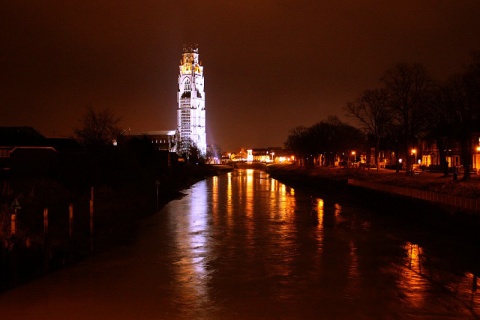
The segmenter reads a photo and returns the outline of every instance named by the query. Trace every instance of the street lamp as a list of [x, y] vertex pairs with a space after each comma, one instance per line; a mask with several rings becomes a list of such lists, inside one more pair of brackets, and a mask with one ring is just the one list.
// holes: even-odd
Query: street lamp
[[412, 155], [414, 155], [415, 163], [416, 165], [417, 159], [417, 151], [415, 148], [411, 150]]
[[352, 154], [353, 162], [352, 166], [354, 166], [354, 165], [356, 161], [356, 151], [352, 151], [351, 154]]

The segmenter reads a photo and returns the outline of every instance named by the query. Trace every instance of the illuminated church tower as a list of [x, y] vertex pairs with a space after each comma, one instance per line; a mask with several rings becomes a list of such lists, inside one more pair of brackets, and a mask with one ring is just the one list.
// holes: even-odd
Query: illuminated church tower
[[197, 46], [184, 46], [179, 68], [177, 101], [178, 105], [177, 114], [177, 128], [182, 142], [186, 142], [190, 141], [195, 144], [204, 156], [206, 152], [206, 122], [205, 99], [204, 85], [203, 66], [201, 66], [198, 59], [199, 55]]

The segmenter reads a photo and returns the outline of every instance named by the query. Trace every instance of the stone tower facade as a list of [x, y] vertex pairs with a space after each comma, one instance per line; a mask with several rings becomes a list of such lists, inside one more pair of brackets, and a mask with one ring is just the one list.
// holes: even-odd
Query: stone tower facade
[[178, 107], [177, 112], [177, 129], [179, 133], [180, 139], [184, 148], [190, 142], [194, 144], [204, 156], [206, 153], [206, 120], [205, 99], [204, 82], [203, 67], [199, 61], [198, 46], [184, 46], [179, 68], [177, 103]]

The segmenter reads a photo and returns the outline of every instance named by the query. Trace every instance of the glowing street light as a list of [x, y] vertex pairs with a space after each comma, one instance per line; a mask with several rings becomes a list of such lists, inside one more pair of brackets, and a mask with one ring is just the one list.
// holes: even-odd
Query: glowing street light
[[414, 155], [415, 161], [416, 164], [417, 160], [417, 151], [414, 147], [411, 151], [412, 155]]

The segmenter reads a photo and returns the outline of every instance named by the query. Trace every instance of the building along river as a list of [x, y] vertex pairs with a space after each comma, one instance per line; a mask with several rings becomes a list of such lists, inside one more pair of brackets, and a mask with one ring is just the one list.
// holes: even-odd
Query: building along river
[[346, 195], [315, 195], [291, 188], [271, 178], [265, 172], [250, 169], [235, 171], [198, 182], [185, 192], [186, 196], [171, 202], [156, 214], [141, 221], [125, 241], [107, 251], [98, 253], [70, 268], [53, 273], [38, 280], [0, 294], [1, 319], [323, 319], [418, 319], [422, 318], [475, 319], [480, 309], [480, 298], [476, 288], [475, 267], [458, 261], [467, 261], [471, 252], [466, 244], [446, 240], [445, 235], [399, 223], [398, 216], [390, 218], [387, 210], [369, 208], [361, 199]]

